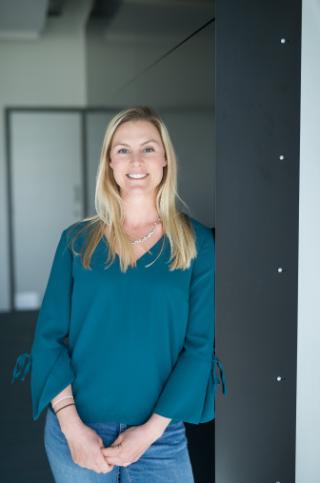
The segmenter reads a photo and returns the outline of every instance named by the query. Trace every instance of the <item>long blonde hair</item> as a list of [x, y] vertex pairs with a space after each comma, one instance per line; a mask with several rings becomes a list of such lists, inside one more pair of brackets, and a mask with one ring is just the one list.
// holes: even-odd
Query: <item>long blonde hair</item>
[[[187, 206], [177, 192], [177, 157], [168, 131], [162, 119], [154, 110], [146, 106], [139, 106], [129, 108], [118, 113], [109, 121], [104, 137], [96, 179], [95, 200], [96, 215], [85, 218], [79, 222], [71, 225], [71, 229], [77, 228], [76, 233], [71, 239], [71, 247], [74, 254], [80, 255], [84, 269], [90, 269], [91, 258], [102, 237], [107, 237], [108, 255], [106, 262], [112, 263], [116, 256], [115, 247], [119, 247], [119, 256], [121, 272], [125, 272], [129, 266], [136, 267], [135, 254], [129, 239], [123, 228], [124, 216], [123, 206], [119, 188], [114, 179], [112, 171], [109, 165], [111, 145], [115, 131], [122, 124], [128, 121], [134, 121], [143, 120], [152, 123], [157, 129], [163, 142], [167, 164], [164, 168], [162, 181], [157, 188], [156, 201], [156, 208], [163, 225], [164, 234], [168, 237], [171, 247], [170, 270], [189, 268], [191, 261], [197, 254], [194, 231], [188, 215], [178, 210], [176, 206], [177, 197]], [[83, 231], [87, 231], [86, 243], [80, 253], [75, 250], [74, 245], [75, 240]], [[108, 233], [106, 233], [106, 225], [108, 225]]]

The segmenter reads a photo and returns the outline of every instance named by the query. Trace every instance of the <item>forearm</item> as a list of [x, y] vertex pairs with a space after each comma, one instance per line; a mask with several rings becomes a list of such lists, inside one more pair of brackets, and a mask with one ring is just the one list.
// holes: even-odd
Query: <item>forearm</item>
[[149, 419], [145, 424], [145, 426], [150, 432], [160, 436], [164, 432], [166, 428], [169, 424], [171, 420], [171, 419], [160, 415], [156, 413], [153, 413], [151, 417]]
[[[51, 400], [51, 404], [54, 405], [53, 409], [55, 412], [62, 408], [57, 414], [57, 417], [59, 421], [62, 432], [67, 433], [75, 427], [75, 425], [81, 424], [82, 422], [79, 416], [75, 405], [71, 405], [67, 407], [63, 407], [75, 401], [70, 397], [69, 397], [58, 402], [57, 401], [68, 396], [73, 396], [72, 390], [72, 386], [71, 384]], [[144, 424], [147, 430], [156, 435], [161, 435], [169, 424], [171, 419], [160, 415], [156, 413], [153, 413], [149, 420]]]
[[[51, 401], [52, 406], [54, 411], [57, 412], [56, 416], [57, 416], [62, 432], [66, 433], [77, 425], [82, 423], [77, 411], [76, 406], [70, 403], [74, 403], [74, 399], [70, 397], [66, 398], [66, 396], [73, 396], [72, 385], [70, 384], [62, 391], [54, 397]], [[60, 401], [61, 398], [65, 398], [64, 399]]]

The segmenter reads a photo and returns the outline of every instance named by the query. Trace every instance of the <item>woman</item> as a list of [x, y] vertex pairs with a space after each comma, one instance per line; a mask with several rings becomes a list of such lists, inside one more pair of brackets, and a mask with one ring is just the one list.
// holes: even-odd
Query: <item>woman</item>
[[97, 215], [73, 224], [63, 230], [55, 255], [37, 323], [31, 352], [18, 357], [12, 380], [23, 379], [31, 367], [31, 387], [34, 421], [47, 406], [44, 441], [50, 466], [57, 482], [108, 482], [125, 481], [156, 483], [165, 481], [191, 483], [193, 479], [184, 422], [198, 424], [215, 418], [214, 404], [215, 388], [220, 381], [216, 378], [215, 363], [219, 367], [224, 395], [226, 391], [222, 364], [214, 355], [214, 239], [210, 229], [176, 208], [177, 188], [177, 159], [166, 126], [156, 112], [146, 107], [137, 107], [121, 111], [111, 119], [105, 134], [97, 176], [95, 198]]

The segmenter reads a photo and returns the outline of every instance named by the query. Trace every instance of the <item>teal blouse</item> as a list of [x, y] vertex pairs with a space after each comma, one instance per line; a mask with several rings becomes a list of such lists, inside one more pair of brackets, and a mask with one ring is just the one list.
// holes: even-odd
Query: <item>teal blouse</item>
[[[79, 255], [74, 256], [67, 243], [73, 228], [87, 222], [81, 221], [63, 230], [56, 250], [36, 325], [31, 351], [18, 355], [11, 380], [24, 380], [30, 370], [33, 420], [37, 420], [50, 401], [67, 386], [71, 384], [78, 414], [85, 423], [111, 421], [135, 425], [144, 424], [154, 412], [172, 419], [170, 424], [180, 421], [197, 424], [215, 419], [215, 392], [218, 384], [222, 383], [222, 392], [226, 396], [226, 386], [222, 362], [215, 355], [214, 343], [215, 323], [214, 279], [215, 263], [215, 242], [212, 230], [188, 215], [193, 228], [198, 252], [189, 269], [169, 271], [170, 243], [166, 234], [147, 252], [137, 260], [137, 267], [129, 267], [126, 273], [121, 272], [119, 257], [106, 270], [107, 241], [104, 237], [99, 243], [91, 260], [91, 270], [84, 269]], [[84, 235], [80, 235], [75, 244], [78, 252]], [[163, 243], [162, 255], [157, 257]]]

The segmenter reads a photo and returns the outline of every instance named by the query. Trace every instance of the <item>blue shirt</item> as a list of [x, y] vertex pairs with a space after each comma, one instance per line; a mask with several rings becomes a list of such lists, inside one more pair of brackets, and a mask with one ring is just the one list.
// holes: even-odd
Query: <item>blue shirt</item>
[[[104, 268], [108, 249], [106, 237], [100, 241], [91, 259], [91, 271], [83, 268], [80, 256], [74, 256], [68, 244], [69, 228], [83, 225], [83, 220], [63, 230], [56, 250], [37, 321], [31, 351], [18, 355], [11, 382], [23, 380], [30, 370], [33, 420], [37, 420], [50, 401], [71, 383], [78, 414], [85, 423], [111, 421], [135, 425], [143, 424], [155, 413], [173, 419], [170, 424], [181, 421], [197, 424], [215, 419], [215, 389], [221, 382], [224, 395], [226, 391], [222, 362], [215, 356], [214, 346], [215, 308], [214, 285], [215, 259], [215, 243], [212, 230], [188, 215], [194, 231], [198, 254], [188, 269], [169, 271], [170, 243], [165, 234], [151, 249], [138, 259], [136, 267], [129, 267], [126, 273], [121, 272], [118, 254], [109, 269]], [[84, 235], [80, 235], [75, 244], [78, 252]], [[157, 257], [163, 243], [163, 251], [154, 263], [145, 267]]]

